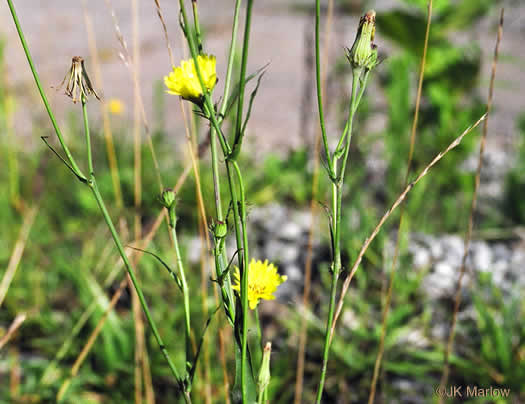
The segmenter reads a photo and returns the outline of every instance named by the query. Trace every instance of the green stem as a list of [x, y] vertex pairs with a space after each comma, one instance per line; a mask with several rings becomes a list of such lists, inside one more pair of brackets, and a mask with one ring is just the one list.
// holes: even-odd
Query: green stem
[[94, 175], [92, 175], [88, 183], [87, 183], [93, 194], [111, 234], [119, 253], [123, 260], [126, 269], [137, 294], [147, 320], [149, 324], [163, 356], [165, 357], [171, 371], [182, 390], [186, 403], [190, 403], [191, 401], [185, 391], [182, 380], [180, 377], [176, 368], [170, 357], [165, 345], [158, 331], [155, 321], [154, 321], [147, 304], [141, 288], [137, 281], [133, 270], [117, 232], [100, 193]]
[[192, 0], [192, 7], [194, 19], [195, 34], [197, 45], [197, 49], [200, 55], [201, 52], [202, 53], [203, 48], [202, 43], [202, 38], [199, 21], [198, 13], [197, 0]]
[[[189, 29], [187, 15], [183, 0], [179, 0], [184, 32], [187, 39], [191, 54], [194, 60], [197, 74], [201, 87], [204, 92], [204, 98], [203, 109], [206, 115], [210, 120], [213, 129], [218, 136], [224, 156], [230, 155], [231, 149], [229, 146], [220, 126], [223, 118], [217, 118], [214, 106], [209, 92], [204, 85], [200, 65], [198, 64], [195, 40]], [[220, 193], [217, 200], [217, 192], [220, 192], [220, 187], [218, 180], [218, 160], [217, 153], [212, 150], [212, 164], [214, 172], [214, 185], [217, 186], [216, 191], [216, 204], [217, 212], [222, 214], [222, 208], [220, 202]], [[239, 250], [243, 248], [239, 231], [240, 231], [237, 211], [235, 207], [234, 212], [237, 246]], [[230, 277], [226, 277], [228, 295], [231, 299], [228, 303], [230, 307], [230, 313], [234, 314], [233, 294]], [[230, 184], [230, 192], [232, 196], [232, 201], [235, 206], [237, 205], [236, 193], [232, 182], [233, 178], [227, 164], [228, 177]], [[231, 71], [233, 64], [233, 43], [230, 50], [229, 71], [229, 78], [226, 83], [228, 87], [231, 80]], [[234, 22], [238, 22], [238, 11], [236, 8], [236, 13], [234, 17]], [[226, 249], [224, 248], [223, 264], [227, 260], [226, 255]], [[239, 265], [242, 269], [241, 261], [241, 257], [239, 254]], [[240, 5], [240, 1], [236, 6], [237, 9]], [[198, 18], [194, 22], [198, 25]], [[215, 146], [212, 141], [212, 148]], [[222, 219], [218, 215], [218, 220]], [[236, 31], [235, 25], [233, 30]], [[236, 35], [235, 31], [232, 35]]]
[[[341, 170], [338, 177], [338, 180], [342, 187], [344, 179], [349, 153], [352, 135], [352, 129], [355, 113], [357, 109], [359, 96], [356, 96], [359, 79], [361, 72], [359, 69], [354, 69], [353, 74], [352, 94], [351, 98], [350, 107], [349, 117], [347, 122], [348, 132], [348, 138], [345, 146], [343, 159], [342, 161]], [[363, 85], [360, 90], [361, 96], [364, 91]]]
[[81, 97], [82, 109], [84, 126], [86, 139], [86, 143], [88, 163], [89, 174], [90, 176], [94, 174], [93, 163], [91, 143], [90, 134], [89, 123], [87, 111], [87, 102], [86, 98], [84, 94], [82, 94]]
[[235, 140], [233, 145], [231, 158], [234, 159], [238, 156], [243, 141], [244, 133], [242, 129], [243, 117], [243, 110], [245, 87], [246, 83], [245, 82], [247, 62], [248, 58], [249, 42], [251, 26], [251, 19], [254, 0], [248, 0], [246, 11], [245, 25], [241, 63], [241, 68], [239, 82], [239, 97], [237, 101], [237, 112], [235, 130]]
[[327, 361], [329, 353], [330, 343], [330, 339], [329, 332], [331, 328], [333, 321], [335, 305], [338, 276], [335, 276], [335, 270], [332, 275], [332, 279], [330, 297], [329, 310], [327, 324], [327, 330], [325, 334], [325, 339], [323, 353], [323, 360], [319, 385], [317, 393], [316, 402], [317, 404], [321, 403], [321, 401], [326, 375], [327, 365]]
[[64, 140], [44, 91], [34, 64], [18, 18], [12, 0], [7, 0], [13, 19], [26, 56], [30, 67], [39, 92], [58, 138], [61, 146], [64, 151], [73, 171], [79, 179], [85, 182], [87, 179], [78, 166]]
[[129, 276], [136, 291], [148, 322], [160, 348], [162, 354], [168, 363], [170, 369], [183, 393], [186, 404], [191, 402], [189, 395], [185, 390], [183, 381], [182, 381], [174, 364], [171, 359], [149, 310], [140, 286], [137, 281], [135, 275], [113, 223], [98, 188], [95, 176], [92, 171], [91, 143], [90, 141], [89, 128], [85, 106], [85, 98], [83, 102], [84, 123], [86, 128], [86, 141], [88, 145], [88, 158], [90, 162], [90, 176], [89, 181], [80, 170], [63, 139], [62, 135], [48, 101], [43, 89], [22, 31], [12, 0], [7, 0], [8, 4], [30, 67], [40, 94], [60, 143], [76, 176], [90, 188], [99, 207], [103, 217], [110, 231], [116, 246], [121, 256]]
[[327, 169], [330, 178], [335, 179], [334, 165], [330, 155], [325, 125], [322, 97], [321, 67], [320, 54], [320, 0], [316, 0], [315, 30], [315, 52], [316, 74], [316, 83], [318, 107], [320, 125], [324, 147]]
[[231, 84], [231, 80], [233, 69], [235, 54], [236, 39], [237, 35], [240, 10], [242, 0], [236, 0], [233, 22], [232, 32], [232, 36], [230, 46], [228, 60], [228, 64], [225, 82], [223, 97], [220, 109], [220, 117], [224, 117], [228, 103], [228, 98]]
[[[241, 353], [241, 381], [242, 399], [245, 404], [247, 401], [246, 361], [247, 357], [247, 318], [248, 312], [247, 289], [247, 269], [248, 247], [246, 228], [246, 215], [244, 191], [240, 170], [236, 162], [229, 159], [228, 157], [232, 156], [230, 148], [220, 127], [211, 98], [210, 93], [205, 87], [200, 67], [198, 63], [195, 40], [189, 29], [187, 14], [183, 0], [179, 0], [183, 28], [194, 62], [199, 82], [203, 91], [204, 101], [203, 110], [209, 118], [213, 128], [217, 133], [226, 161], [226, 167], [233, 208], [237, 249], [244, 252], [238, 255], [239, 268], [243, 277], [241, 291], [241, 299], [243, 310], [243, 329]], [[238, 177], [242, 203], [240, 207], [232, 171], [232, 163]], [[247, 18], [251, 11], [251, 5], [248, 5]], [[238, 216], [240, 208], [242, 219]], [[245, 41], [248, 41], [249, 37], [245, 36]], [[236, 153], [238, 154], [240, 147], [238, 146]], [[248, 0], [251, 4], [253, 0]]]
[[169, 209], [170, 219], [170, 227], [172, 235], [173, 243], [176, 255], [177, 265], [178, 265], [182, 288], [185, 322], [185, 340], [186, 356], [185, 363], [192, 360], [191, 329], [190, 307], [189, 290], [185, 274], [182, 258], [180, 251], [176, 229], [176, 218], [170, 217], [174, 215], [173, 208]]
[[365, 73], [359, 89], [357, 96], [353, 93], [357, 90], [357, 81], [359, 80], [360, 70], [356, 69], [353, 73], [352, 93], [350, 102], [349, 115], [347, 119], [343, 133], [334, 152], [334, 156], [338, 156], [342, 149], [343, 144], [347, 134], [350, 133], [350, 137], [352, 130], [353, 116], [356, 110], [358, 105], [359, 105], [367, 83], [369, 74], [368, 69]]
[[241, 268], [241, 302], [243, 310], [241, 363], [241, 378], [243, 401], [246, 402], [246, 380], [245, 380], [247, 368], [247, 348], [248, 326], [249, 307], [248, 302], [248, 291], [249, 269], [249, 257], [247, 233], [246, 222], [246, 211], [245, 190], [241, 172], [237, 162], [233, 161], [234, 168], [237, 174], [237, 179], [239, 184], [240, 196], [241, 223], [243, 239], [243, 261], [244, 265]]
[[257, 306], [254, 311], [256, 327], [257, 327], [258, 346], [260, 351], [261, 351], [261, 358], [262, 356], [263, 349], [262, 334], [262, 330], [259, 315]]
[[[213, 125], [210, 132], [211, 139], [210, 140], [212, 164], [212, 168], [215, 197], [215, 202], [217, 221], [224, 222], [224, 217], [222, 209], [221, 192], [219, 170], [219, 161], [217, 147], [215, 140], [215, 138], [218, 132], [214, 130]], [[220, 285], [223, 293], [222, 294], [223, 297], [227, 296], [226, 304], [230, 313], [232, 322], [234, 322], [235, 316], [235, 307], [230, 275], [226, 274], [224, 278], [225, 284], [227, 286]], [[228, 261], [225, 241], [223, 238], [220, 250], [216, 252], [216, 270], [218, 276], [222, 276], [222, 272], [226, 270], [226, 266]], [[208, 109], [205, 104], [205, 113], [210, 116], [214, 113]]]
[[[319, 385], [316, 400], [317, 404], [321, 402], [324, 386], [331, 343], [330, 335], [330, 331], [332, 327], [335, 311], [335, 302], [337, 290], [337, 283], [342, 269], [341, 258], [341, 244], [342, 190], [344, 181], [344, 177], [349, 154], [354, 116], [357, 109], [358, 101], [360, 100], [366, 84], [366, 76], [362, 83], [359, 94], [357, 92], [360, 77], [362, 69], [354, 69], [353, 73], [352, 90], [349, 109], [349, 115], [342, 135], [335, 153], [333, 167], [337, 174], [337, 162], [340, 158], [338, 149], [344, 144], [344, 152], [340, 172], [336, 179], [332, 184], [332, 202], [334, 230], [334, 254], [332, 266], [332, 279], [330, 295], [329, 310], [325, 334], [325, 339], [323, 351], [323, 360]], [[343, 141], [346, 137], [346, 143]]]

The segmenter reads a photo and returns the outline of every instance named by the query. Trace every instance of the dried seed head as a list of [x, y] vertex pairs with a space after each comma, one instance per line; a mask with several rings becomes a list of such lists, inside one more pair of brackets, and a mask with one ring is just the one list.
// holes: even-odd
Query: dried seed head
[[65, 94], [72, 99], [74, 103], [84, 100], [87, 101], [88, 96], [93, 95], [100, 101], [100, 98], [93, 88], [92, 84], [88, 76], [84, 66], [84, 59], [79, 56], [74, 56], [72, 59], [72, 63], [68, 73], [66, 75], [59, 88], [61, 88], [67, 79]]

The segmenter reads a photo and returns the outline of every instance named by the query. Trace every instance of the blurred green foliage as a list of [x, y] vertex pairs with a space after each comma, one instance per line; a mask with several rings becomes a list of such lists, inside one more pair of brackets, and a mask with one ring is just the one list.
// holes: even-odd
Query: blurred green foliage
[[[484, 112], [484, 102], [478, 95], [478, 89], [481, 61], [481, 53], [478, 43], [460, 45], [455, 37], [474, 26], [480, 17], [484, 15], [494, 6], [494, 2], [469, 0], [460, 2], [444, 0], [435, 2], [430, 34], [412, 172], [417, 173], [436, 155], [447, 146], [467, 127], [478, 119]], [[377, 15], [378, 37], [383, 41], [387, 39], [402, 49], [384, 60], [381, 78], [388, 105], [388, 120], [385, 135], [385, 158], [388, 162], [387, 181], [389, 200], [399, 193], [406, 170], [406, 159], [399, 156], [408, 156], [417, 82], [425, 35], [427, 1], [407, 0], [407, 4], [417, 7], [395, 9]], [[416, 220], [414, 224], [419, 230], [440, 231], [457, 231], [464, 228], [464, 223], [473, 189], [473, 177], [459, 168], [469, 155], [475, 151], [479, 138], [475, 133], [466, 137], [459, 147], [450, 152], [439, 164], [439, 169], [415, 189], [408, 202], [409, 212], [416, 217], [418, 212], [425, 212], [421, 220]], [[428, 222], [428, 217], [440, 217], [440, 223]]]
[[511, 298], [505, 298], [503, 292], [493, 285], [491, 273], [487, 273], [482, 276], [478, 285], [473, 292], [473, 299], [475, 310], [474, 319], [463, 326], [458, 337], [458, 343], [467, 360], [457, 367], [458, 380], [465, 385], [492, 386], [494, 388], [509, 388], [513, 395], [525, 395], [525, 363], [523, 359], [525, 352], [525, 327], [522, 320], [525, 309], [524, 301], [520, 298], [518, 293]]
[[524, 225], [525, 223], [525, 114], [521, 116], [521, 117], [518, 123], [518, 133], [519, 137], [517, 150], [516, 163], [507, 176], [505, 186], [504, 210], [508, 218], [513, 223]]

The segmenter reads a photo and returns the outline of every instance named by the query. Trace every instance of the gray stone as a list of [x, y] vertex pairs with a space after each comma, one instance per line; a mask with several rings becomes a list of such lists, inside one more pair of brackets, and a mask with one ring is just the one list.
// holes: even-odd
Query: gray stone
[[[464, 242], [462, 238], [458, 236], [454, 235], [446, 235], [441, 238], [441, 242], [443, 250], [443, 259], [451, 265], [455, 267], [460, 267], [463, 258], [464, 252]], [[439, 238], [435, 243], [440, 243]]]
[[491, 250], [486, 242], [480, 241], [476, 241], [471, 244], [470, 250], [470, 254], [472, 261], [472, 267], [474, 270], [481, 271], [485, 272], [491, 270], [492, 257], [493, 255]]
[[431, 260], [431, 255], [429, 250], [416, 244], [412, 244], [414, 245], [409, 246], [409, 250], [413, 257], [413, 263], [416, 269], [420, 269], [428, 267], [431, 263], [432, 259]]
[[500, 260], [503, 261], [510, 261], [511, 255], [511, 250], [505, 244], [501, 243], [497, 243], [492, 246], [492, 250], [493, 258], [494, 261]]
[[285, 264], [295, 263], [299, 256], [299, 245], [292, 243], [284, 243], [278, 240], [274, 239], [270, 239], [266, 244], [264, 249], [265, 253], [265, 257], [271, 261], [276, 262], [276, 261]]
[[295, 213], [294, 216], [294, 221], [297, 225], [301, 227], [302, 230], [308, 232], [311, 226], [312, 220], [312, 216], [309, 210], [305, 210], [307, 211], [300, 211]]
[[288, 280], [294, 282], [302, 281], [303, 277], [303, 274], [302, 269], [295, 265], [288, 265], [283, 268], [279, 269], [279, 272], [284, 274], [288, 276]]
[[278, 237], [283, 240], [292, 241], [297, 240], [302, 235], [302, 230], [300, 226], [296, 223], [291, 221], [288, 221], [282, 224], [277, 232]]

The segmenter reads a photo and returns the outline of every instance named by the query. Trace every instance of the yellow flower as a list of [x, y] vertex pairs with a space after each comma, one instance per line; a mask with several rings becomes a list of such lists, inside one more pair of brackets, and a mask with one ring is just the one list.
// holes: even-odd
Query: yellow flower
[[[277, 289], [278, 286], [287, 280], [287, 276], [282, 276], [277, 273], [277, 268], [266, 260], [263, 262], [259, 260], [252, 259], [249, 265], [248, 280], [248, 299], [250, 309], [255, 309], [260, 299], [272, 300], [276, 297], [272, 295]], [[234, 276], [235, 280], [234, 281], [233, 289], [240, 291], [241, 285], [241, 279], [239, 270], [237, 267]]]
[[108, 109], [109, 112], [114, 115], [122, 115], [124, 111], [124, 105], [122, 101], [118, 99], [110, 99], [107, 105]]
[[[194, 60], [190, 59], [181, 61], [181, 66], [173, 68], [173, 72], [164, 77], [164, 82], [167, 88], [168, 93], [182, 96], [182, 98], [192, 101], [197, 101], [202, 97], [203, 93], [196, 70]], [[211, 91], [214, 87], [217, 81], [216, 68], [216, 58], [212, 55], [198, 55], [197, 58], [204, 84], [207, 90]]]

